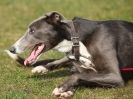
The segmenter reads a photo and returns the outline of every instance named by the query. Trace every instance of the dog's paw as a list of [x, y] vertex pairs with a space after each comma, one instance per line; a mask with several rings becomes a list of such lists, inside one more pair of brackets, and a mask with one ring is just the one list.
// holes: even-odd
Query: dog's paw
[[61, 99], [67, 99], [73, 96], [74, 93], [71, 91], [66, 91], [64, 92], [62, 88], [55, 88], [52, 93], [52, 95], [57, 97]]
[[33, 73], [31, 74], [46, 74], [48, 71], [48, 69], [43, 66], [38, 66], [34, 68], [33, 68], [31, 72]]

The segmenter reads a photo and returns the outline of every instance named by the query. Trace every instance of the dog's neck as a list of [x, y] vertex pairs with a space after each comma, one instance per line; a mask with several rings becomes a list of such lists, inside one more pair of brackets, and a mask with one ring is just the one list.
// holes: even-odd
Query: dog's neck
[[[76, 18], [72, 19], [73, 24], [77, 33], [79, 37], [79, 40], [83, 42], [84, 41], [86, 40], [86, 36], [87, 38], [89, 34], [90, 36], [89, 35], [90, 38], [92, 33], [94, 33], [94, 31], [98, 26], [98, 22], [96, 21], [91, 21], [80, 18], [74, 17]], [[71, 40], [71, 32], [68, 32], [65, 28], [65, 30], [59, 32], [63, 33], [63, 38], [68, 39], [66, 40]], [[87, 25], [85, 24], [89, 24], [89, 26]]]

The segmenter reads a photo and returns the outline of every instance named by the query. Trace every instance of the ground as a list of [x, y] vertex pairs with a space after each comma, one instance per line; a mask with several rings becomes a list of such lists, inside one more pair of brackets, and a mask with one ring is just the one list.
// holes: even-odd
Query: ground
[[[78, 16], [94, 20], [105, 20], [114, 19], [125, 20], [133, 22], [133, 0], [0, 0], [0, 99], [51, 99], [55, 98], [51, 96], [51, 93], [54, 88], [60, 84], [68, 77], [70, 73], [67, 69], [61, 69], [57, 71], [49, 73], [45, 75], [39, 76], [33, 76], [31, 73], [31, 67], [28, 68], [23, 66], [19, 65], [8, 57], [6, 53], [4, 53], [4, 50], [9, 48], [16, 40], [24, 34], [27, 27], [30, 22], [40, 16], [47, 12], [55, 10], [58, 11], [63, 14], [66, 18], [71, 19], [75, 16]], [[77, 91], [73, 98], [74, 99], [133, 99], [133, 82], [132, 80], [123, 88], [114, 88], [110, 89], [100, 88], [91, 88], [80, 87]], [[58, 52], [50, 51], [41, 57], [45, 59], [50, 58], [59, 58], [63, 56], [63, 54]], [[21, 56], [26, 56], [26, 54], [25, 54]]]

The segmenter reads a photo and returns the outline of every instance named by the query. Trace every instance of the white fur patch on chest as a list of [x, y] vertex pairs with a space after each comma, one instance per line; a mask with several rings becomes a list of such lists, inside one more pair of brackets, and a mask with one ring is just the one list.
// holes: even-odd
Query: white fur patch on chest
[[[60, 52], [62, 52], [66, 53], [71, 51], [72, 50], [73, 42], [71, 41], [69, 41], [65, 39], [66, 40], [64, 40], [57, 45], [54, 49]], [[79, 42], [79, 47], [80, 45], [79, 49], [81, 57], [82, 56], [86, 56], [84, 57], [90, 58], [91, 56], [84, 44], [80, 41]]]
[[64, 40], [58, 44], [54, 49], [60, 52], [64, 52], [65, 53], [70, 52], [72, 48], [72, 44], [74, 44], [72, 42], [67, 40]]
[[[81, 65], [81, 67], [86, 69], [90, 69], [90, 68], [92, 65], [93, 64], [91, 60], [90, 61], [91, 57], [91, 56], [85, 45], [80, 41], [79, 42], [79, 47], [80, 45], [79, 49], [80, 53], [79, 51], [80, 55], [79, 60], [83, 65]], [[72, 41], [64, 40], [58, 44], [54, 49], [60, 52], [68, 53], [72, 50], [73, 42]], [[75, 56], [74, 56], [70, 54], [70, 55], [67, 56], [71, 59], [75, 59]]]

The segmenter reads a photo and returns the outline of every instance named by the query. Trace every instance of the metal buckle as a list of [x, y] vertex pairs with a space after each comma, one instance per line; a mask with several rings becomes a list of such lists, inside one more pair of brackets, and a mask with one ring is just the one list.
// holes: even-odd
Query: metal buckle
[[71, 46], [75, 47], [79, 47], [79, 43], [73, 43], [73, 45]]
[[71, 40], [75, 39], [79, 39], [79, 37], [73, 36], [75, 37], [71, 37]]
[[79, 37], [75, 36], [73, 37], [71, 37], [71, 41], [73, 42], [73, 47], [79, 47]]

